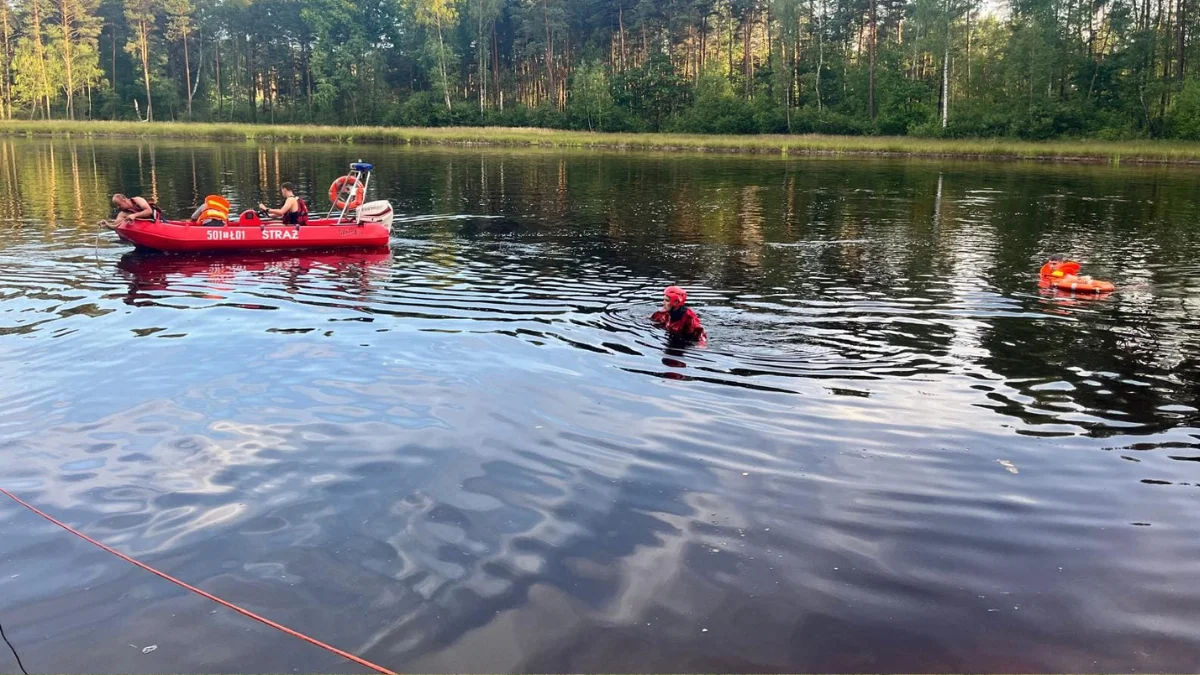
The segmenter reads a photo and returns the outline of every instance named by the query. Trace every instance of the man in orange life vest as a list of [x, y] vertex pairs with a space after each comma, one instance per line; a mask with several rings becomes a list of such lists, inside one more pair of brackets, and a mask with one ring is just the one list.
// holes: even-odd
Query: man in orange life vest
[[705, 332], [696, 313], [686, 305], [687, 293], [683, 288], [676, 286], [670, 286], [664, 290], [664, 296], [663, 309], [652, 314], [651, 320], [665, 328], [673, 338], [678, 338], [696, 342], [701, 346], [705, 345], [707, 340]]
[[258, 206], [260, 211], [266, 211], [268, 215], [281, 218], [283, 223], [289, 225], [303, 225], [307, 224], [308, 209], [306, 203], [295, 194], [293, 184], [284, 181], [281, 185], [281, 192], [285, 199], [284, 204], [278, 209], [268, 209], [262, 202]]

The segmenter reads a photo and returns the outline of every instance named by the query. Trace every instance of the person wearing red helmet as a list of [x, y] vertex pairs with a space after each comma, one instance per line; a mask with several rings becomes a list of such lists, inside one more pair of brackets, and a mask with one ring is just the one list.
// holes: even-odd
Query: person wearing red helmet
[[687, 294], [683, 288], [676, 286], [670, 286], [664, 290], [664, 296], [663, 309], [652, 314], [651, 320], [664, 327], [674, 337], [681, 338], [697, 342], [701, 345], [706, 344], [706, 335], [698, 317], [692, 309], [686, 306]]

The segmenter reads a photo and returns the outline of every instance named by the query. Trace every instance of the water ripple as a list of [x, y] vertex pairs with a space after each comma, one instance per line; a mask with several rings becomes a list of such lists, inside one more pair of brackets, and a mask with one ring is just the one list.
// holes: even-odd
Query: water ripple
[[[1191, 177], [1153, 170], [711, 158], [377, 148], [382, 178], [372, 183], [400, 212], [390, 250], [189, 256], [134, 253], [80, 225], [106, 216], [110, 165], [125, 191], [157, 192], [164, 209], [186, 211], [195, 186], [220, 179], [238, 205], [265, 199], [277, 169], [311, 193], [362, 149], [79, 143], [16, 140], [38, 163], [95, 154], [78, 201], [30, 201], [0, 177], [0, 406], [0, 483], [108, 543], [285, 623], [404, 671], [975, 671], [1186, 670], [1194, 664], [1200, 527], [1189, 515], [1200, 492], [1198, 238], [1194, 233]], [[11, 508], [1, 508], [0, 604], [8, 630], [39, 670], [223, 670], [346, 669], [346, 665], [183, 595]], [[1079, 258], [1121, 289], [1103, 300], [1039, 292], [1031, 272], [1053, 250]], [[647, 319], [670, 283], [685, 284], [710, 336], [707, 347], [675, 343]], [[154, 660], [128, 645], [158, 644]]]

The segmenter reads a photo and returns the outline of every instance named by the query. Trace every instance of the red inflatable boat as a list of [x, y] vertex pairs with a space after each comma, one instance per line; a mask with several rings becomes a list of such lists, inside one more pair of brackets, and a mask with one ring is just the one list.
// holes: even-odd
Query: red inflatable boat
[[353, 218], [326, 218], [310, 220], [308, 224], [300, 227], [256, 219], [248, 220], [244, 217], [221, 226], [200, 225], [189, 221], [135, 221], [123, 224], [115, 230], [120, 238], [144, 249], [173, 252], [190, 252], [256, 250], [355, 248], [372, 248], [387, 247], [391, 231], [387, 224], [376, 222], [358, 222]]
[[[347, 175], [339, 178], [331, 188], [330, 200], [335, 206], [326, 217], [310, 218], [305, 225], [285, 225], [279, 220], [268, 219], [253, 211], [246, 211], [237, 219], [227, 220], [228, 201], [213, 195], [206, 200], [208, 207], [198, 219], [204, 222], [162, 220], [154, 221], [140, 220], [123, 223], [114, 229], [120, 238], [142, 249], [171, 252], [208, 252], [231, 251], [354, 248], [380, 248], [388, 246], [393, 214], [391, 204], [384, 200], [362, 203], [370, 177], [371, 164], [355, 163]], [[224, 204], [225, 214], [215, 213], [211, 209], [215, 204], [220, 212], [220, 203]]]

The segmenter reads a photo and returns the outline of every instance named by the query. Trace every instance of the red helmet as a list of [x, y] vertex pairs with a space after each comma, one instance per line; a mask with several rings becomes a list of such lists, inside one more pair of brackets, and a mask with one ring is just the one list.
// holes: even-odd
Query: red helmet
[[672, 307], [677, 307], [686, 303], [687, 297], [687, 293], [683, 288], [676, 286], [669, 286], [664, 291], [664, 296], [669, 302]]

